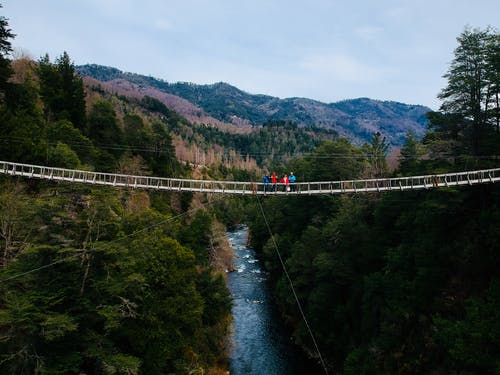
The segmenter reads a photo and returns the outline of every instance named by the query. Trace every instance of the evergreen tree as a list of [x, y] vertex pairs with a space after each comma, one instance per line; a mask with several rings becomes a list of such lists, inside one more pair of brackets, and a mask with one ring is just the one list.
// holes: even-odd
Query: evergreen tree
[[492, 106], [488, 106], [488, 110], [487, 117], [496, 128], [496, 132], [500, 134], [500, 34], [496, 33], [489, 38], [491, 38], [487, 46], [488, 49], [487, 54], [487, 75], [486, 79], [489, 83], [490, 86], [489, 91], [489, 100]]
[[71, 62], [68, 54], [65, 52], [56, 60], [55, 64], [52, 64], [47, 54], [38, 60], [38, 74], [40, 82], [40, 94], [44, 103], [45, 118], [47, 122], [66, 119], [72, 122], [75, 127], [82, 131], [85, 131], [86, 119], [85, 96], [82, 79], [75, 72], [73, 63]]
[[[3, 100], [3, 97], [7, 88], [8, 84], [8, 80], [12, 73], [12, 69], [10, 65], [10, 62], [7, 56], [12, 50], [10, 39], [16, 37], [8, 27], [8, 20], [4, 17], [0, 15], [0, 104]], [[3, 7], [0, 3], [0, 9]]]
[[91, 141], [86, 137], [76, 128], [73, 125], [69, 120], [60, 120], [49, 124], [46, 128], [46, 135], [49, 146], [55, 146], [59, 141], [67, 145], [76, 152], [80, 160], [85, 163], [91, 164], [95, 155], [96, 151]]
[[494, 118], [498, 120], [498, 109], [499, 77], [500, 73], [499, 66], [500, 50], [498, 46], [499, 35], [497, 31], [491, 28], [483, 30], [476, 29], [472, 30], [467, 29], [457, 38], [459, 45], [454, 52], [455, 56], [450, 66], [448, 73], [444, 75], [448, 83], [439, 95], [443, 102], [441, 110], [446, 113], [450, 113], [461, 116], [470, 129], [471, 136], [470, 140], [473, 155], [479, 155], [485, 151], [485, 144], [491, 132]]
[[418, 169], [420, 158], [423, 154], [421, 150], [421, 146], [415, 133], [411, 131], [407, 133], [404, 144], [400, 151], [399, 166], [399, 170], [402, 174], [406, 175], [410, 175], [416, 173]]
[[112, 106], [109, 102], [102, 100], [98, 100], [92, 107], [88, 116], [88, 128], [87, 133], [96, 146], [100, 151], [96, 158], [96, 164], [103, 170], [111, 170], [115, 169], [115, 165], [117, 160], [124, 152], [123, 132], [118, 123], [115, 112]]
[[[8, 28], [8, 21], [5, 17], [1, 16], [0, 17], [0, 55], [4, 56], [12, 51], [12, 47], [11, 43], [9, 39], [15, 38], [15, 34], [12, 33], [11, 29]], [[4, 7], [0, 4], [0, 9]]]
[[38, 68], [37, 73], [39, 80], [40, 88], [39, 93], [44, 105], [44, 113], [46, 124], [61, 118], [57, 115], [59, 115], [61, 103], [63, 102], [63, 94], [61, 87], [61, 78], [51, 62], [48, 53], [38, 60]]
[[71, 121], [75, 127], [82, 131], [85, 129], [86, 121], [86, 117], [85, 96], [82, 79], [75, 71], [74, 65], [71, 61], [67, 52], [63, 52], [63, 54], [57, 59], [55, 64], [58, 72], [61, 77], [61, 88], [64, 94], [63, 97], [62, 109], [65, 113], [65, 117]]
[[304, 157], [306, 164], [298, 166], [298, 176], [304, 176], [303, 181], [330, 181], [352, 179], [360, 175], [365, 166], [365, 157], [360, 148], [354, 146], [345, 138], [341, 138], [336, 141], [326, 141], [316, 148], [314, 152]]
[[373, 135], [371, 142], [364, 145], [363, 150], [368, 158], [368, 162], [370, 166], [370, 176], [375, 178], [379, 177], [383, 177], [387, 172], [387, 161], [386, 159], [389, 148], [389, 145], [385, 137], [382, 137], [381, 133], [378, 132]]

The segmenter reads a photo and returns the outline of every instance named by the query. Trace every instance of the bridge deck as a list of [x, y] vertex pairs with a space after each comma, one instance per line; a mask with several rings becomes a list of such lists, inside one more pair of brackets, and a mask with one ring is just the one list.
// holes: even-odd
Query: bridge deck
[[261, 195], [302, 195], [374, 192], [397, 190], [411, 190], [488, 183], [492, 183], [500, 180], [500, 168], [433, 175], [415, 176], [390, 178], [335, 181], [301, 182], [294, 184], [295, 191], [285, 191], [284, 186], [278, 183], [275, 189], [272, 184], [268, 184], [249, 182], [200, 180], [127, 175], [68, 169], [0, 161], [0, 173], [13, 176], [90, 184], [133, 188], [188, 192], [197, 192], [223, 194], [248, 195], [256, 194]]

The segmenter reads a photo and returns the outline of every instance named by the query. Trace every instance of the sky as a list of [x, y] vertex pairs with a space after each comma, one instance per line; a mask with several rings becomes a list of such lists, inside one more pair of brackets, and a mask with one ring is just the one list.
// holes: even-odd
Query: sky
[[305, 97], [328, 103], [360, 97], [425, 105], [436, 111], [441, 106], [437, 96], [447, 83], [442, 76], [447, 72], [457, 44], [456, 38], [468, 27], [485, 29], [488, 25], [500, 29], [500, 2], [495, 0], [269, 0], [1, 0], [0, 15], [8, 19], [9, 25], [16, 36], [12, 43], [15, 50], [14, 57], [27, 55], [35, 60], [48, 53], [52, 62], [66, 50], [75, 65], [97, 64], [115, 67], [123, 71], [152, 76], [170, 82], [191, 82], [199, 84], [226, 82], [252, 94], [265, 94], [282, 98]]

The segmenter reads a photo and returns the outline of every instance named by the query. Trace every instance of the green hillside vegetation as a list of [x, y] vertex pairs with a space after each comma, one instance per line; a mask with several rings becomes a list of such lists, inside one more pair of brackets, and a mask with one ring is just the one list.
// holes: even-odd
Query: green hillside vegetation
[[[351, 374], [498, 374], [500, 369], [500, 258], [498, 253], [500, 240], [500, 191], [497, 185], [483, 185], [475, 187], [447, 188], [425, 191], [354, 195], [337, 197], [267, 197], [261, 202], [275, 240], [324, 359], [334, 373]], [[405, 175], [497, 167], [500, 153], [499, 106], [499, 66], [499, 33], [494, 30], [466, 30], [459, 37], [455, 58], [446, 76], [448, 85], [439, 96], [443, 99], [442, 111], [429, 114], [430, 125], [422, 143], [413, 134], [408, 134], [401, 153], [400, 167], [394, 174]], [[296, 341], [317, 357], [313, 343], [299, 311], [257, 203], [250, 224], [252, 243], [259, 252], [272, 278], [273, 289], [281, 310], [292, 328]], [[382, 143], [374, 138], [368, 148], [360, 149], [343, 140], [324, 143], [308, 156], [292, 162], [290, 167], [300, 176], [312, 180], [347, 179], [359, 177], [365, 162], [359, 156], [368, 150], [382, 150]], [[368, 159], [375, 172], [384, 170], [384, 165], [375, 165], [375, 159]]]
[[[214, 264], [215, 252], [223, 251], [220, 238], [224, 236], [224, 229], [209, 211], [217, 202], [207, 202], [204, 197], [103, 188], [0, 177], [0, 374], [152, 374], [181, 373], [190, 374], [225, 373], [231, 301], [222, 272], [225, 264]], [[0, 159], [64, 167], [171, 176], [187, 175], [189, 171], [175, 159], [169, 127], [170, 123], [180, 121], [176, 114], [169, 112], [160, 119], [156, 116], [146, 116], [143, 111], [155, 104], [144, 101], [141, 107], [130, 104], [127, 98], [109, 97], [89, 89], [86, 97], [82, 80], [76, 73], [68, 55], [64, 53], [52, 63], [47, 55], [36, 62], [25, 59], [11, 61], [7, 58], [13, 36], [4, 17], [0, 17]]]

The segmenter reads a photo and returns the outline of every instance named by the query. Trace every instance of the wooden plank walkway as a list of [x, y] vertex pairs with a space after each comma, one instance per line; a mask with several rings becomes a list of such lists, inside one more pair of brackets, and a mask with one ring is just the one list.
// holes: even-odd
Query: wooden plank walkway
[[272, 184], [250, 182], [201, 180], [128, 175], [68, 169], [0, 161], [0, 173], [6, 175], [60, 181], [120, 187], [186, 192], [196, 192], [220, 194], [245, 195], [309, 195], [378, 192], [399, 190], [401, 191], [489, 183], [500, 181], [500, 168], [431, 175], [390, 178], [335, 181], [301, 182], [295, 184], [295, 191], [285, 191], [283, 185], [279, 184], [274, 188]]

